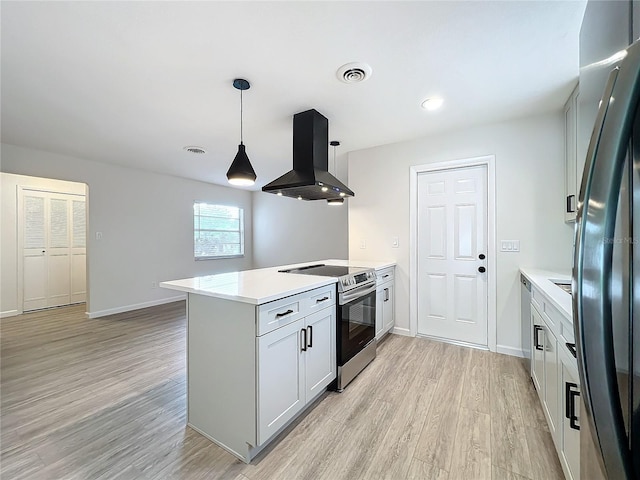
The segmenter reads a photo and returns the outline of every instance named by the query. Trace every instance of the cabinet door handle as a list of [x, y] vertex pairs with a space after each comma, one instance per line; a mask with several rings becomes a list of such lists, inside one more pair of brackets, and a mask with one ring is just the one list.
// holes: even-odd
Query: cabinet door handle
[[382, 278], [386, 278], [389, 277], [389, 274], [386, 274], [385, 276], [384, 274]]
[[566, 213], [574, 213], [575, 211], [575, 195], [568, 195], [566, 198]]
[[330, 298], [326, 296], [324, 297], [316, 300], [316, 303], [319, 303], [325, 301], [329, 299]]
[[486, 268], [484, 266], [480, 266], [479, 268], [478, 266], [478, 272], [482, 273], [486, 272]]
[[538, 337], [538, 332], [540, 332], [544, 328], [538, 325], [534, 325], [534, 346], [536, 350], [544, 350], [544, 349], [540, 344], [539, 346]]
[[303, 328], [300, 332], [301, 332], [302, 339], [301, 340], [301, 351], [307, 351], [307, 330]]
[[276, 316], [276, 318], [282, 317], [290, 314], [294, 312], [293, 311], [292, 309], [288, 309], [287, 311], [281, 313], [277, 313]]
[[580, 396], [580, 392], [572, 389], [577, 388], [577, 384], [570, 382], [565, 382], [565, 417], [570, 420], [570, 427], [576, 430], [580, 430], [580, 426], [577, 424], [578, 418], [575, 414], [575, 399]]
[[576, 345], [577, 344], [573, 343], [566, 342], [565, 344], [566, 346], [574, 357], [575, 358], [577, 358], [577, 354]]
[[385, 288], [384, 291], [385, 296], [384, 298], [384, 302], [387, 302], [389, 299], [389, 288]]
[[308, 342], [307, 346], [308, 348], [312, 348], [313, 336], [313, 330], [311, 325], [310, 324], [307, 328], [308, 332]]

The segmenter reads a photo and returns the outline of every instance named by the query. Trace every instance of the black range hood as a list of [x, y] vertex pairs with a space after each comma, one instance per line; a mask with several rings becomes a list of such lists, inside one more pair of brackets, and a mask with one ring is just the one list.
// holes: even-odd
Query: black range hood
[[337, 199], [354, 196], [354, 192], [328, 172], [328, 119], [315, 110], [312, 109], [293, 115], [293, 169], [263, 187], [261, 191], [306, 200], [323, 200]]

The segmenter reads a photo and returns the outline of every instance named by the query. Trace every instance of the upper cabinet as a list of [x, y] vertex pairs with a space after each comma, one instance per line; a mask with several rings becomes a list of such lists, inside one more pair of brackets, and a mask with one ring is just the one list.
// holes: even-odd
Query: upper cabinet
[[565, 222], [572, 222], [576, 220], [577, 203], [582, 171], [583, 162], [578, 162], [577, 149], [577, 110], [578, 86], [576, 86], [566, 103], [564, 109], [565, 157], [564, 155], [565, 167], [565, 193], [564, 212]]

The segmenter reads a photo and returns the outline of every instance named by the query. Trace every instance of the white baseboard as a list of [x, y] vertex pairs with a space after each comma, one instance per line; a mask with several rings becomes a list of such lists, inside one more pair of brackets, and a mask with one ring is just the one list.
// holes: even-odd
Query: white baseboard
[[17, 310], [7, 310], [9, 311], [4, 311], [0, 312], [0, 318], [12, 317], [13, 316], [19, 315], [20, 312]]
[[91, 319], [97, 318], [109, 315], [131, 311], [154, 306], [170, 303], [186, 299], [186, 294], [176, 296], [130, 305], [97, 311], [91, 312], [86, 312], [86, 316]]
[[496, 352], [502, 354], [523, 358], [525, 356], [524, 355], [521, 349], [509, 346], [501, 345], [497, 345], [496, 348]]
[[391, 333], [399, 335], [408, 336], [412, 336], [409, 329], [407, 328], [398, 327], [394, 327], [391, 331]]

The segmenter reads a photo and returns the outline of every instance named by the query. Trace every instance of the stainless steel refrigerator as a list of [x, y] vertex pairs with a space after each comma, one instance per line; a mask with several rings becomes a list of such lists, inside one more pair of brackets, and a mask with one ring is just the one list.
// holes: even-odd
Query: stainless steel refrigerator
[[[634, 38], [633, 28], [637, 5], [629, 1], [591, 2], [587, 4], [581, 32], [581, 68], [578, 103], [578, 153], [584, 155], [585, 163], [578, 205], [573, 276], [573, 309], [581, 387], [580, 433], [581, 477], [589, 480], [603, 478], [613, 480], [640, 479], [640, 106], [640, 42], [629, 45]], [[588, 132], [589, 141], [580, 138]]]

